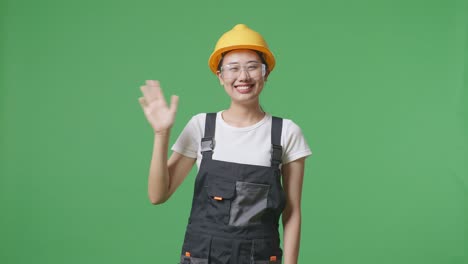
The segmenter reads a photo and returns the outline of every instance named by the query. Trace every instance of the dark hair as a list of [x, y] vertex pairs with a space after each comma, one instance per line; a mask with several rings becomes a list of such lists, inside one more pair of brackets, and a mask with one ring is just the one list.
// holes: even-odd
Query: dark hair
[[[266, 70], [268, 73], [268, 64], [266, 62], [264, 54], [262, 52], [255, 50], [251, 50], [257, 53], [260, 58], [261, 62], [266, 65]], [[220, 71], [223, 62], [224, 56], [232, 50], [230, 50], [221, 54], [221, 58], [218, 64], [217, 70]]]

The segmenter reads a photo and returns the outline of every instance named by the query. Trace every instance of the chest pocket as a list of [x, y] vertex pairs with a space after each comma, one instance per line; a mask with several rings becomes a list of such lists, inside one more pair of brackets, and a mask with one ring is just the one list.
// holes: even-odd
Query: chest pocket
[[271, 185], [236, 181], [236, 196], [233, 200], [231, 205], [229, 225], [236, 226], [244, 226], [246, 225], [260, 223], [262, 217], [267, 207], [269, 189]]
[[220, 222], [225, 224], [229, 223], [230, 212], [231, 206], [232, 201], [235, 195], [235, 186], [234, 182], [232, 182], [220, 179], [216, 179], [211, 181], [207, 187], [208, 200], [207, 213], [207, 219], [213, 222], [219, 223]]
[[207, 219], [213, 222], [222, 223], [234, 226], [243, 226], [260, 223], [268, 204], [268, 196], [270, 185], [238, 181], [234, 183], [223, 179], [218, 178], [215, 180], [211, 181], [209, 186], [207, 186], [208, 201], [207, 212]]

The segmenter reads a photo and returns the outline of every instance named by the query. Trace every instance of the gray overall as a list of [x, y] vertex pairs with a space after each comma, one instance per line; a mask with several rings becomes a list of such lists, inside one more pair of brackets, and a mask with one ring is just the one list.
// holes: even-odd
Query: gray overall
[[202, 159], [197, 177], [195, 181], [194, 193], [191, 212], [182, 249], [180, 264], [252, 264], [281, 263], [282, 253], [278, 229], [280, 216], [285, 206], [285, 195], [282, 187], [280, 166], [282, 153], [281, 140], [282, 118], [273, 117], [271, 133], [272, 151], [270, 167], [213, 160], [212, 157], [215, 146], [214, 140], [216, 123], [216, 113], [209, 113], [206, 117], [205, 132], [201, 144]]

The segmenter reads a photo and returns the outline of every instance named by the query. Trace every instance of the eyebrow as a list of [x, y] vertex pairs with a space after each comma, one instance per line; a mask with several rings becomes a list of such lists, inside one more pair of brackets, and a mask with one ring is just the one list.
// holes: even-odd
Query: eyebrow
[[[248, 61], [246, 64], [254, 62], [258, 63], [262, 63], [260, 61], [256, 60], [250, 60], [252, 61]], [[238, 62], [233, 62], [229, 63], [226, 63], [226, 65], [229, 64], [241, 64]]]

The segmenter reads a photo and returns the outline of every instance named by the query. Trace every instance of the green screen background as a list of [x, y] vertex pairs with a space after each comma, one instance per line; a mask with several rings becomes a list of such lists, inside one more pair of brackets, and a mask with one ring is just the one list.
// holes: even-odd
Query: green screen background
[[0, 6], [1, 23], [0, 63], [0, 263], [22, 264], [89, 263], [174, 263], [178, 261], [190, 207], [195, 169], [166, 205], [152, 206], [147, 197], [147, 176], [151, 155], [153, 136], [138, 103], [139, 87], [147, 79], [160, 79], [167, 98], [172, 93], [180, 96], [179, 110], [171, 141], [175, 139], [192, 115], [226, 108], [230, 101], [207, 65], [207, 60], [219, 36], [238, 23], [244, 23], [265, 36], [277, 60], [277, 67], [271, 75], [261, 99], [262, 107], [273, 114], [292, 119], [300, 125], [314, 153], [307, 161], [303, 198], [303, 220], [300, 263], [415, 264], [468, 264], [467, 225], [468, 157], [468, 4], [462, 0], [326, 1], [171, 1], [24, 1], [2, 0]]

